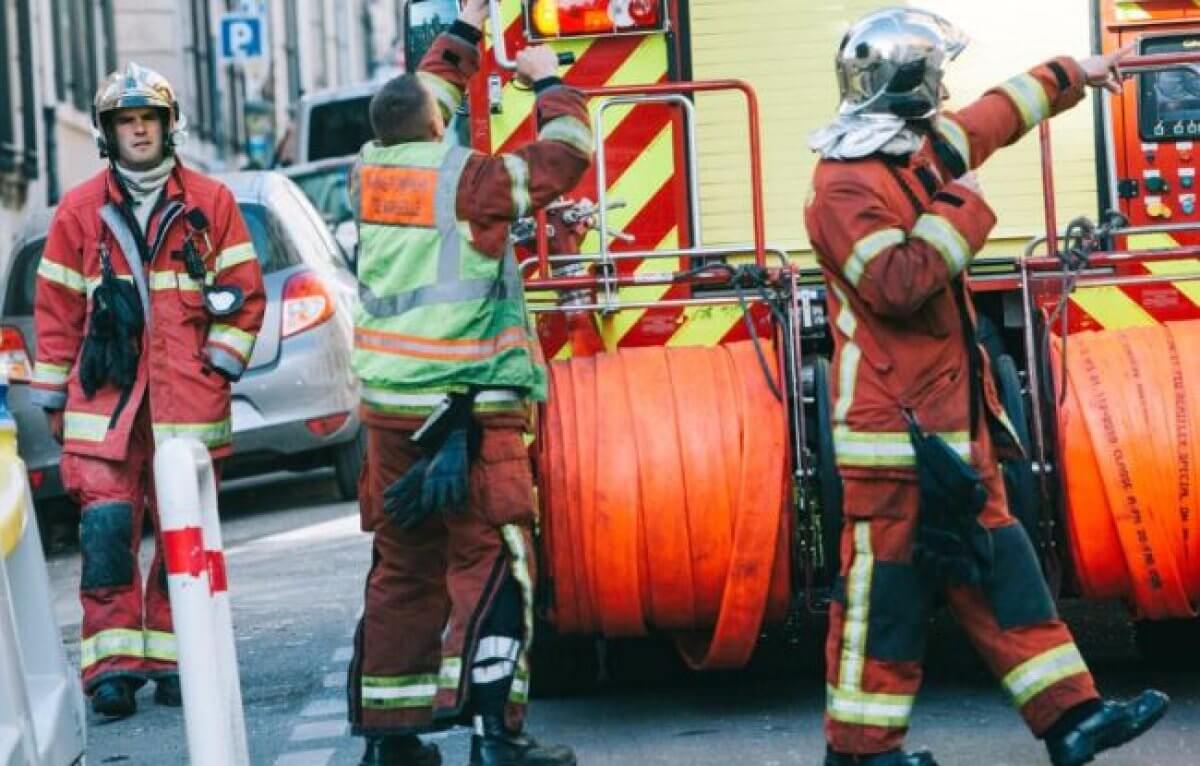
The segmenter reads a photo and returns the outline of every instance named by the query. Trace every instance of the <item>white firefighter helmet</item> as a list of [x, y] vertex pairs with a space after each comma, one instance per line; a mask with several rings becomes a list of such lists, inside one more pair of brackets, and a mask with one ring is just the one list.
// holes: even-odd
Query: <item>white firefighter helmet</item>
[[160, 113], [163, 123], [165, 153], [171, 154], [186, 124], [180, 112], [173, 88], [165, 77], [153, 70], [130, 61], [124, 69], [113, 72], [100, 84], [94, 99], [92, 113], [93, 131], [102, 157], [112, 155], [114, 143], [111, 133], [111, 117], [114, 112], [128, 108], [154, 108]]
[[906, 119], [926, 119], [936, 114], [945, 92], [942, 83], [944, 67], [965, 49], [968, 39], [963, 32], [942, 17], [926, 11], [910, 8], [887, 8], [869, 14], [854, 24], [844, 37], [838, 51], [835, 63], [841, 96], [839, 115], [890, 115]]

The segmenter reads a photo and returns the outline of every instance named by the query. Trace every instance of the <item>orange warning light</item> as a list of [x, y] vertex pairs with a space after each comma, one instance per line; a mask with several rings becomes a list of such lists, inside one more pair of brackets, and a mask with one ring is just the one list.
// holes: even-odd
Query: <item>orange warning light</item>
[[664, 28], [666, 16], [662, 0], [526, 0], [527, 28], [531, 39], [541, 39], [571, 37], [590, 37], [658, 31]]

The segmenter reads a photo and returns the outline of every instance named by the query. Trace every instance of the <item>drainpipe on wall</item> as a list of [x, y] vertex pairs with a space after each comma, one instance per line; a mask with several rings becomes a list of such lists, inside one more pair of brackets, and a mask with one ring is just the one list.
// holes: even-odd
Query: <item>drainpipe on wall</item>
[[29, 180], [37, 179], [39, 174], [37, 151], [38, 143], [35, 84], [32, 45], [32, 18], [29, 0], [18, 0], [16, 20], [18, 28], [19, 70], [21, 74], [22, 147], [21, 171], [25, 178]]
[[286, 41], [285, 50], [288, 74], [289, 103], [295, 105], [304, 94], [299, 55], [299, 30], [298, 15], [296, 5], [297, 0], [283, 0], [285, 15], [285, 29]]
[[42, 111], [45, 135], [46, 193], [47, 207], [57, 204], [60, 194], [58, 171], [58, 153], [56, 129], [57, 119], [55, 106], [51, 105], [43, 107]]

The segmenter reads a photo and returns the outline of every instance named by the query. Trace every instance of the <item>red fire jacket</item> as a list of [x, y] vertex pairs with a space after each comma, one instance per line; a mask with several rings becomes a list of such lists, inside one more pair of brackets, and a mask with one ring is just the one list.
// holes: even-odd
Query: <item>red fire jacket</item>
[[[248, 362], [266, 308], [261, 271], [240, 212], [229, 189], [217, 181], [178, 165], [168, 180], [144, 238], [131, 214], [122, 212], [123, 193], [109, 168], [68, 192], [55, 213], [38, 272], [35, 309], [37, 345], [33, 400], [47, 410], [65, 409], [64, 451], [123, 461], [136, 414], [147, 395], [156, 442], [174, 436], [192, 436], [207, 445], [215, 458], [231, 452], [230, 379], [238, 379]], [[78, 363], [92, 308], [91, 294], [101, 279], [100, 248], [106, 248], [115, 274], [137, 285], [146, 322], [136, 382], [128, 392], [107, 384], [89, 399], [80, 386]], [[189, 276], [180, 251], [190, 237], [207, 268], [206, 282], [241, 288], [246, 301], [237, 313], [217, 319], [206, 310], [200, 284]], [[194, 229], [188, 212], [199, 211], [207, 222], [207, 230]]]
[[[473, 152], [464, 167], [455, 198], [457, 218], [468, 228], [472, 246], [485, 255], [501, 259], [508, 249], [512, 221], [533, 214], [576, 186], [591, 164], [593, 147], [590, 120], [584, 95], [553, 77], [538, 85], [534, 110], [537, 137], [504, 154]], [[480, 67], [480, 32], [460, 21], [438, 36], [420, 63], [418, 76], [435, 98], [448, 124]], [[424, 396], [404, 397], [389, 392], [387, 405], [374, 400], [370, 387], [364, 390], [363, 418], [371, 425], [408, 429], [423, 421], [441, 397]], [[477, 412], [491, 425], [520, 425], [526, 417], [527, 403], [517, 400], [476, 404]], [[351, 193], [356, 195], [361, 183], [357, 164], [351, 178]]]
[[[959, 112], [941, 114], [933, 124], [943, 149], [940, 155], [929, 138], [908, 161], [875, 156], [855, 161], [821, 161], [816, 169], [813, 195], [806, 211], [807, 227], [829, 287], [828, 301], [835, 342], [834, 379], [834, 436], [838, 464], [844, 476], [912, 478], [915, 461], [902, 409], [911, 409], [925, 430], [939, 432], [964, 456], [982, 462], [981, 433], [972, 438], [969, 420], [969, 362], [963, 324], [954, 291], [959, 290], [972, 324], [975, 312], [961, 276], [985, 242], [997, 219], [985, 200], [953, 178], [952, 164], [976, 169], [999, 148], [1011, 144], [1042, 121], [1082, 100], [1085, 76], [1075, 60], [1062, 57], [1009, 80]], [[982, 352], [981, 386], [986, 409], [997, 425], [1012, 433], [989, 375], [986, 355]], [[995, 467], [980, 465], [986, 475]]]

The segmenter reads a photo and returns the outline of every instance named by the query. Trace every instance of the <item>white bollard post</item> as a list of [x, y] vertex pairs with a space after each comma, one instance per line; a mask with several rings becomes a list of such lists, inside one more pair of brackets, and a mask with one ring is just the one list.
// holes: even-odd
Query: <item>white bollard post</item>
[[177, 645], [186, 732], [191, 763], [197, 766], [248, 766], [249, 760], [218, 513], [215, 476], [208, 450], [196, 440], [174, 438], [156, 448], [154, 471], [168, 577], [168, 586]]

